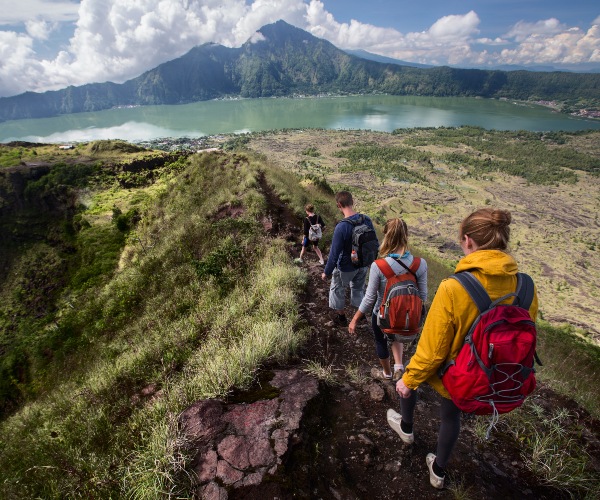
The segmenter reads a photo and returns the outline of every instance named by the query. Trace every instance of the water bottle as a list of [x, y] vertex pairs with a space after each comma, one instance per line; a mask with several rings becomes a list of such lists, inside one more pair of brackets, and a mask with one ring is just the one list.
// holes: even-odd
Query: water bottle
[[359, 262], [359, 258], [357, 253], [355, 249], [352, 249], [351, 254], [351, 260], [353, 264], [357, 265]]

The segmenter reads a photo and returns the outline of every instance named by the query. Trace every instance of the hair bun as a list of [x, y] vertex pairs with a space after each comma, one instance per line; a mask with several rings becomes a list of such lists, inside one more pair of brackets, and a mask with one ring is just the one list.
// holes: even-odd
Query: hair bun
[[493, 210], [491, 214], [492, 223], [498, 227], [504, 227], [509, 226], [512, 220], [511, 212], [504, 210]]

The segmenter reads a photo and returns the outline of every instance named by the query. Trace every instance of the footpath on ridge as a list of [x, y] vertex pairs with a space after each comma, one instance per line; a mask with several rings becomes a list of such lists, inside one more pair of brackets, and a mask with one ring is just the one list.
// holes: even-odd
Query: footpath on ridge
[[[405, 446], [386, 422], [387, 408], [400, 409], [393, 383], [373, 379], [369, 372], [378, 365], [369, 325], [363, 320], [355, 337], [333, 323], [328, 306], [329, 281], [321, 280], [322, 268], [314, 252], [309, 251], [301, 265], [308, 277], [308, 284], [300, 306], [304, 326], [310, 329], [309, 338], [296, 357], [285, 365], [271, 365], [264, 367], [255, 386], [246, 391], [233, 394], [227, 401], [202, 401], [189, 408], [180, 419], [182, 427], [197, 446], [198, 454], [193, 466], [201, 482], [194, 495], [206, 499], [265, 499], [269, 498], [378, 499], [484, 498], [489, 499], [568, 499], [570, 495], [541, 484], [526, 467], [517, 444], [500, 431], [493, 431], [489, 441], [481, 441], [474, 430], [474, 418], [463, 414], [461, 435], [450, 463], [446, 489], [440, 491], [430, 487], [425, 455], [435, 451], [439, 418], [439, 396], [426, 385], [420, 388], [415, 416], [415, 443], [411, 446]], [[301, 236], [300, 223], [266, 185], [263, 178], [261, 184], [270, 205], [267, 232], [292, 242], [290, 259], [299, 257]], [[542, 387], [535, 392], [540, 405], [548, 407], [573, 406], [571, 402]], [[351, 318], [355, 309], [348, 306], [345, 314]], [[322, 367], [322, 376], [315, 377], [315, 367]]]

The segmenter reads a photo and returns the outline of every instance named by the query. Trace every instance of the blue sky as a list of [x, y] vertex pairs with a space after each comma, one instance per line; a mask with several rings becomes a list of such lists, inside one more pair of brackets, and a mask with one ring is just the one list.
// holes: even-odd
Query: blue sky
[[450, 14], [465, 14], [473, 9], [482, 20], [479, 27], [485, 36], [495, 38], [509, 31], [509, 27], [520, 21], [534, 23], [541, 20], [553, 17], [568, 25], [585, 27], [590, 25], [593, 20], [600, 15], [600, 2], [596, 3], [592, 0], [475, 0], [467, 1], [431, 0], [422, 2], [416, 1], [368, 0], [368, 2], [356, 0], [331, 0], [324, 2], [327, 8], [339, 22], [349, 22], [352, 18], [378, 26], [394, 28], [402, 32], [425, 31], [439, 19]]
[[600, 2], [591, 0], [464, 0], [460, 1], [350, 0], [2, 0], [0, 12], [0, 97], [31, 91], [44, 91], [93, 82], [113, 81], [122, 82], [166, 61], [180, 56], [196, 45], [212, 41], [229, 46], [239, 46], [252, 37], [261, 26], [282, 19], [344, 49], [360, 49], [401, 60], [433, 65], [451, 65], [461, 67], [536, 66], [584, 70], [600, 68]]

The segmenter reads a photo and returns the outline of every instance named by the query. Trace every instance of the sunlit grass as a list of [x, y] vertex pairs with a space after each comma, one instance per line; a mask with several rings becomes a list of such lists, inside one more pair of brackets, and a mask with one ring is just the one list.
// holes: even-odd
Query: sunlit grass
[[537, 351], [544, 366], [536, 367], [539, 379], [549, 384], [555, 390], [576, 401], [580, 404], [596, 418], [600, 418], [600, 392], [598, 388], [600, 384], [600, 347], [587, 340], [578, 337], [573, 328], [566, 326], [561, 328], [552, 326], [543, 321], [538, 323], [538, 346]]
[[590, 466], [591, 457], [579, 438], [580, 430], [573, 422], [573, 416], [564, 408], [547, 411], [535, 401], [535, 398], [529, 398], [520, 409], [505, 415], [501, 420], [504, 430], [513, 436], [522, 446], [522, 455], [525, 465], [543, 482], [557, 489], [584, 497], [590, 493], [597, 492], [600, 487], [600, 479]]
[[[198, 273], [192, 262], [202, 260], [215, 242], [228, 240], [210, 233], [220, 227], [207, 221], [207, 206], [216, 211], [218, 204], [203, 204], [192, 181], [188, 187], [175, 184], [146, 216], [138, 235], [153, 242], [144, 253], [140, 248], [114, 278], [95, 290], [66, 298], [58, 329], [48, 330], [49, 335], [60, 335], [66, 324], [77, 334], [72, 353], [61, 362], [45, 368], [44, 396], [23, 406], [21, 410], [1, 424], [0, 470], [6, 479], [0, 486], [1, 498], [117, 497], [154, 498], [184, 492], [191, 479], [186, 471], [188, 455], [176, 424], [179, 413], [199, 398], [223, 396], [233, 388], [249, 386], [263, 362], [286, 360], [301, 345], [307, 332], [298, 328], [298, 293], [307, 278], [289, 259], [285, 241], [264, 239], [259, 226], [237, 221], [236, 243], [249, 251], [235, 262], [223, 261], [224, 268], [202, 268], [216, 275]], [[218, 181], [236, 191], [237, 186], [224, 175]], [[156, 387], [150, 397], [141, 396], [143, 387]], [[200, 183], [207, 171], [193, 170]]]
[[460, 478], [460, 480], [452, 480], [455, 478], [450, 478], [449, 484], [447, 488], [451, 495], [454, 500], [471, 500], [477, 498], [474, 494], [472, 486], [466, 486], [465, 483], [464, 478]]
[[304, 369], [305, 372], [310, 374], [314, 376], [326, 384], [331, 386], [335, 385], [339, 385], [340, 382], [338, 377], [335, 372], [332, 364], [327, 365], [315, 360], [307, 360]]
[[370, 378], [366, 374], [362, 368], [356, 363], [350, 363], [344, 367], [345, 374], [349, 379], [353, 383], [359, 385], [365, 384]]

